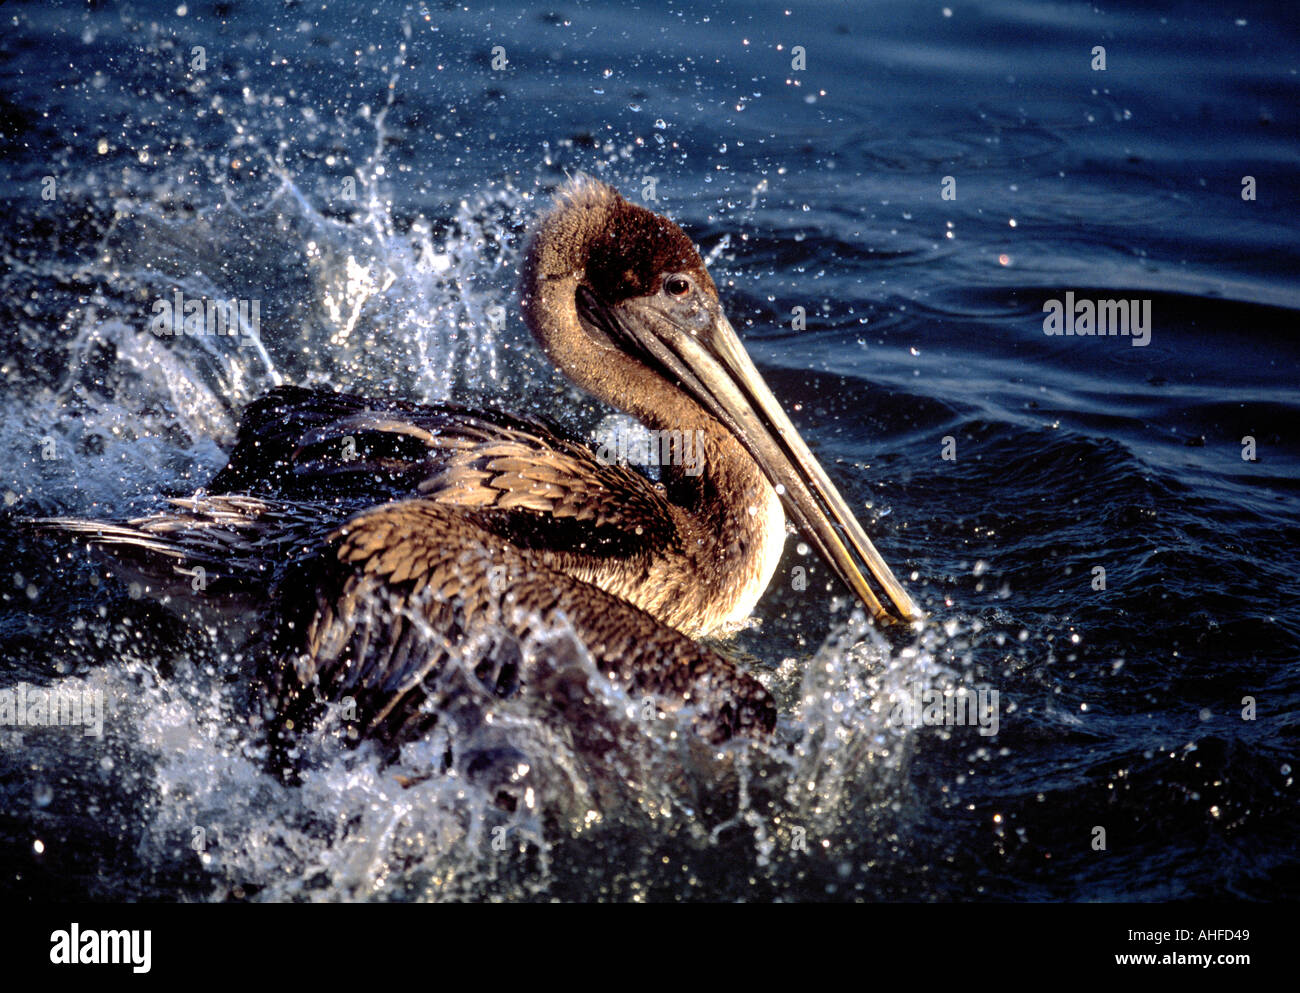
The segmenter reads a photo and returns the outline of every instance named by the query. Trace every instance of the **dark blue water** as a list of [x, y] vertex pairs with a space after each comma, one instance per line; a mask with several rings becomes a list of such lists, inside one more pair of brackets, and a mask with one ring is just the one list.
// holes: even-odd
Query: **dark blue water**
[[[795, 540], [739, 649], [783, 703], [778, 744], [711, 751], [665, 729], [595, 758], [564, 723], [501, 705], [496, 721], [518, 807], [494, 805], [501, 781], [427, 774], [447, 742], [417, 742], [395, 767], [326, 739], [316, 768], [292, 788], [266, 776], [230, 689], [240, 670], [211, 637], [102, 576], [94, 563], [6, 526], [0, 539], [0, 684], [101, 691], [109, 705], [101, 738], [74, 728], [0, 728], [0, 890], [21, 898], [1061, 900], [1280, 899], [1300, 894], [1295, 837], [1300, 697], [1300, 337], [1300, 139], [1300, 31], [1285, 5], [961, 3], [510, 6], [191, 3], [3, 6], [0, 64], [4, 276], [0, 300], [0, 492], [8, 519], [57, 513], [120, 518], [201, 486], [222, 466], [242, 405], [281, 380], [421, 398], [500, 398], [589, 434], [608, 415], [549, 371], [519, 320], [513, 289], [523, 227], [566, 173], [589, 171], [678, 220], [706, 254], [731, 317], [774, 390], [931, 619], [914, 641], [885, 642], [850, 617], [847, 603]], [[149, 332], [150, 304], [180, 289], [187, 295], [260, 299], [257, 339], [161, 339]], [[888, 714], [916, 688], [956, 684], [998, 690], [999, 727], [897, 727]], [[1045, 335], [1044, 304], [1066, 297], [1149, 302], [1150, 338]], [[629, 703], [611, 688], [592, 724], [616, 729]]]

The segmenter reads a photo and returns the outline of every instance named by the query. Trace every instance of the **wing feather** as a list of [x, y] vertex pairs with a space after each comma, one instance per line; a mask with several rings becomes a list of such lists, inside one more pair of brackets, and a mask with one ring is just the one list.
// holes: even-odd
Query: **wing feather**
[[248, 492], [288, 499], [333, 500], [357, 510], [387, 501], [419, 496], [468, 511], [480, 527], [523, 547], [560, 553], [580, 547], [592, 555], [628, 556], [664, 548], [677, 539], [674, 511], [667, 499], [649, 480], [625, 466], [603, 464], [589, 448], [564, 437], [549, 426], [495, 410], [369, 398], [317, 389], [281, 387], [248, 407], [230, 463], [213, 482], [214, 493]]

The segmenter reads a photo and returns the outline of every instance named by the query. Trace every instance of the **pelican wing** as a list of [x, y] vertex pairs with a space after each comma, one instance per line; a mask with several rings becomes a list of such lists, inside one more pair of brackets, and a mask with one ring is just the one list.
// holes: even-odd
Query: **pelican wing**
[[549, 568], [536, 553], [486, 539], [454, 509], [427, 498], [389, 504], [352, 517], [331, 536], [323, 554], [295, 563], [281, 588], [287, 591], [273, 645], [280, 665], [272, 679], [272, 694], [281, 720], [298, 727], [322, 701], [355, 700], [365, 735], [392, 742], [408, 740], [434, 723], [458, 677], [469, 674], [495, 695], [535, 694], [549, 706], [585, 706], [588, 693], [580, 686], [565, 686], [536, 670], [537, 656], [555, 657], [557, 639], [572, 635], [574, 651], [581, 644], [601, 673], [629, 691], [654, 695], [672, 706], [693, 705], [699, 729], [716, 742], [738, 734], [765, 734], [775, 725], [775, 708], [764, 686], [720, 655], [655, 620], [649, 614], [586, 583]]
[[279, 388], [248, 407], [231, 460], [211, 485], [215, 493], [247, 492], [294, 500], [332, 501], [358, 510], [389, 500], [417, 497], [455, 507], [481, 527], [521, 547], [559, 552], [581, 549], [596, 556], [625, 556], [662, 547], [676, 538], [674, 511], [665, 496], [646, 478], [625, 467], [603, 463], [590, 450], [543, 424], [498, 411], [450, 404], [421, 404], [288, 386]]

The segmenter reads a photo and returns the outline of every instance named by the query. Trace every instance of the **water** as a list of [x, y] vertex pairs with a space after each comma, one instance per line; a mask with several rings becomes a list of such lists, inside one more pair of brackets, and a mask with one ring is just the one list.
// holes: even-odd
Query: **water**
[[[431, 399], [499, 398], [589, 436], [609, 416], [549, 370], [522, 327], [512, 289], [523, 227], [564, 175], [586, 170], [671, 214], [699, 242], [750, 353], [931, 620], [914, 642], [883, 641], [857, 620], [823, 568], [792, 539], [772, 589], [735, 645], [782, 702], [777, 742], [705, 748], [675, 718], [645, 727], [633, 701], [608, 688], [578, 727], [541, 706], [472, 700], [392, 767], [322, 730], [308, 743], [315, 761], [296, 787], [268, 778], [238, 698], [242, 660], [73, 556], [5, 527], [0, 602], [3, 684], [103, 693], [103, 737], [74, 728], [0, 728], [0, 886], [11, 896], [106, 899], [369, 899], [1140, 900], [1295, 897], [1298, 668], [1297, 371], [1297, 28], [1271, 6], [889, 3], [788, 12], [781, 5], [460, 9], [449, 5], [283, 6], [225, 3], [6, 6], [0, 60], [4, 275], [0, 303], [0, 486], [6, 515], [126, 516], [203, 485], [221, 467], [243, 404], [280, 381]], [[260, 333], [227, 339], [153, 336], [150, 306], [180, 289], [187, 297], [260, 299]], [[1150, 300], [1151, 340], [1045, 336], [1043, 304], [1066, 296]], [[901, 727], [890, 715], [923, 688], [996, 689], [998, 727]], [[535, 675], [559, 686], [590, 673], [590, 661], [560, 634], [527, 645]]]

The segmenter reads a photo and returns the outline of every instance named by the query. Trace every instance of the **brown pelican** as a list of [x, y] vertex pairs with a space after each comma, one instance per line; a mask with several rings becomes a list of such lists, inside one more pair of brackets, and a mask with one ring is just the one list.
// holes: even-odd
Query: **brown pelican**
[[632, 691], [695, 707], [697, 725], [711, 741], [772, 731], [776, 710], [762, 684], [696, 638], [727, 631], [746, 618], [774, 575], [786, 536], [786, 516], [879, 623], [911, 622], [918, 612], [760, 377], [722, 311], [715, 285], [690, 240], [676, 225], [593, 179], [570, 181], [537, 224], [522, 263], [520, 291], [525, 319], [548, 358], [579, 387], [665, 436], [698, 443], [694, 459], [666, 458], [658, 484], [541, 424], [492, 410], [367, 398], [317, 389], [281, 387], [248, 407], [229, 463], [205, 494], [173, 500], [167, 512], [119, 524], [61, 519], [43, 523], [81, 534], [158, 594], [230, 617], [270, 614], [261, 649], [274, 663], [264, 681], [272, 717], [288, 727], [309, 719], [317, 701], [353, 698], [366, 736], [402, 740], [434, 723], [425, 687], [459, 645], [486, 632], [492, 647], [475, 674], [496, 693], [520, 690], [509, 642], [545, 625], [567, 624], [605, 675]]

